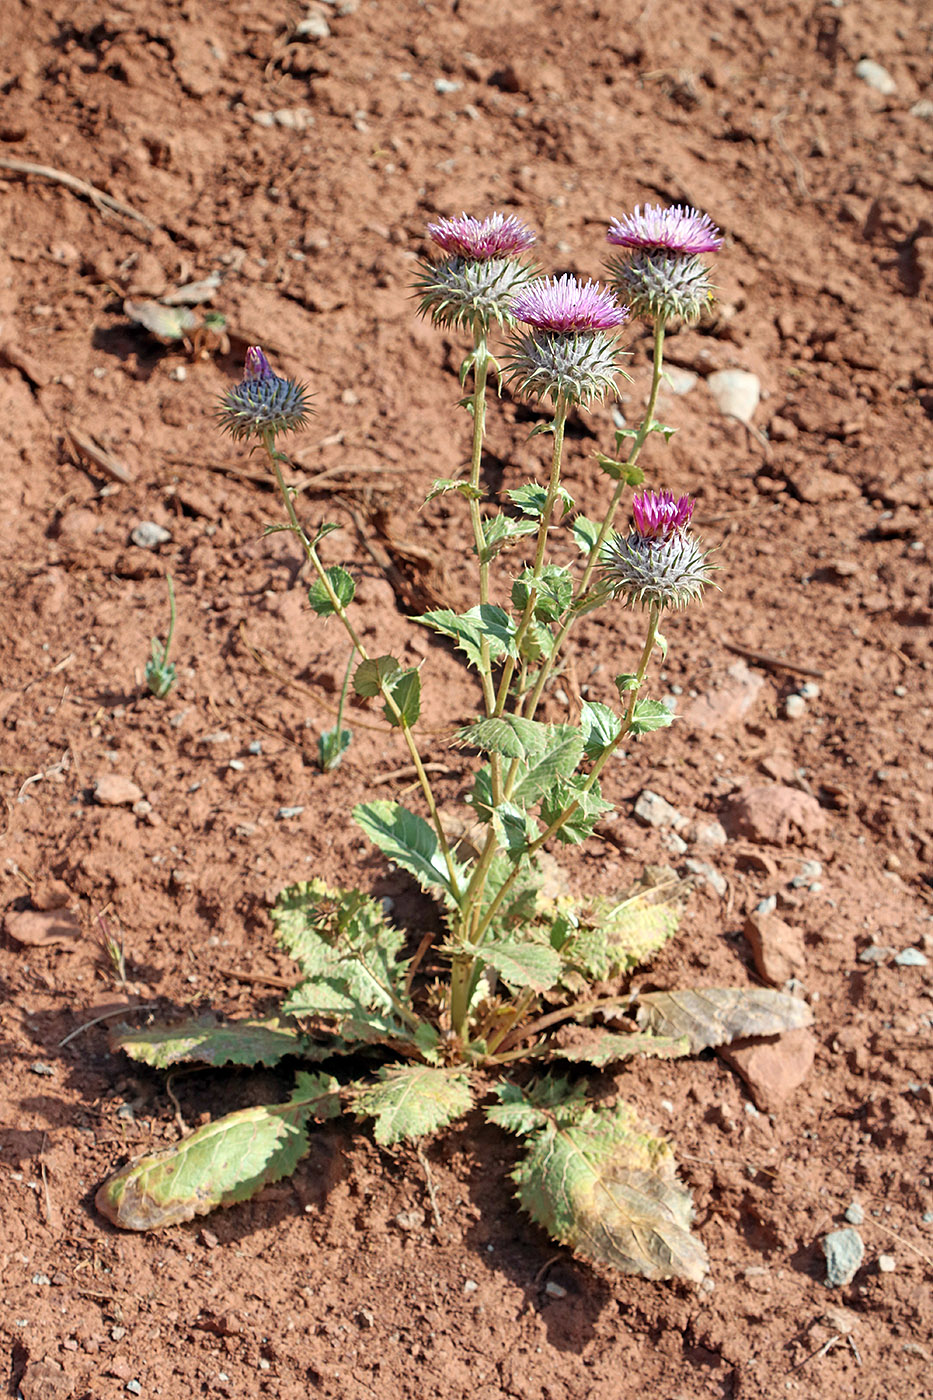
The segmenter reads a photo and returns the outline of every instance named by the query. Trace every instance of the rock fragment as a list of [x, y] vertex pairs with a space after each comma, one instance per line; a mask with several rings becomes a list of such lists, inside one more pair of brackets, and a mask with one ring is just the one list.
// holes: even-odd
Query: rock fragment
[[723, 369], [710, 375], [707, 384], [720, 412], [725, 416], [732, 417], [745, 424], [750, 424], [760, 400], [761, 385], [757, 375], [741, 369]]
[[685, 724], [708, 733], [729, 733], [746, 716], [755, 704], [764, 685], [764, 679], [748, 667], [744, 661], [739, 661], [729, 667], [724, 677], [705, 694], [691, 700], [684, 709], [682, 719]]
[[744, 1080], [757, 1107], [764, 1112], [778, 1111], [806, 1078], [814, 1062], [817, 1040], [808, 1028], [799, 1028], [774, 1038], [735, 1041], [729, 1046], [723, 1046], [717, 1052]]
[[795, 788], [774, 784], [747, 789], [730, 800], [723, 822], [731, 837], [772, 844], [782, 845], [796, 838], [812, 839], [822, 832], [826, 823], [826, 817], [816, 798]]
[[641, 824], [655, 828], [665, 828], [679, 831], [687, 826], [687, 819], [669, 803], [651, 790], [644, 790], [637, 799], [634, 808], [634, 815]]
[[756, 969], [764, 980], [772, 986], [781, 987], [790, 979], [803, 973], [806, 963], [803, 936], [799, 930], [790, 925], [773, 913], [760, 913], [756, 911], [747, 917], [743, 930], [750, 947]]
[[169, 542], [172, 537], [170, 531], [156, 522], [150, 521], [143, 521], [131, 531], [130, 539], [135, 546], [144, 549], [151, 550]]
[[875, 90], [885, 96], [893, 96], [897, 90], [897, 85], [893, 77], [882, 65], [871, 59], [864, 58], [855, 65], [855, 75]]
[[28, 909], [17, 911], [11, 910], [6, 913], [3, 924], [5, 933], [16, 943], [28, 947], [43, 947], [59, 945], [75, 945], [81, 936], [81, 927], [78, 917], [67, 909], [58, 908], [49, 910]]
[[105, 774], [96, 779], [93, 786], [93, 796], [97, 805], [108, 806], [132, 806], [143, 798], [143, 792], [130, 778], [116, 774]]
[[852, 1281], [864, 1258], [864, 1244], [857, 1230], [851, 1228], [830, 1232], [821, 1242], [826, 1262], [826, 1286], [832, 1288], [845, 1286]]

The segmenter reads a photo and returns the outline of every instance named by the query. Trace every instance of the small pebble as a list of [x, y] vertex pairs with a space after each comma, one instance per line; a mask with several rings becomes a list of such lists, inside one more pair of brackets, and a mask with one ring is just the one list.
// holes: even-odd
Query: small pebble
[[883, 1254], [878, 1257], [878, 1270], [882, 1273], [893, 1273], [896, 1268], [896, 1259], [892, 1256], [887, 1254]]
[[812, 700], [817, 699], [820, 695], [820, 689], [819, 685], [812, 681], [807, 681], [800, 685], [798, 693], [806, 700]]
[[126, 1391], [133, 1395], [140, 1395], [142, 1391], [142, 1387], [139, 1381], [135, 1379], [132, 1379], [127, 1382], [125, 1387]]
[[856, 1229], [849, 1228], [832, 1232], [824, 1237], [821, 1242], [826, 1261], [826, 1286], [831, 1288], [844, 1286], [851, 1282], [859, 1268], [864, 1257], [864, 1244]]
[[802, 717], [806, 711], [806, 700], [799, 694], [791, 694], [786, 699], [784, 705], [784, 710], [785, 716], [789, 719], [797, 719]]
[[435, 91], [440, 94], [451, 94], [459, 91], [462, 87], [462, 83], [448, 79], [438, 78], [434, 84]]
[[868, 964], [879, 964], [884, 962], [893, 954], [894, 950], [888, 947], [873, 944], [863, 950], [858, 956], [858, 962]]
[[50, 1286], [51, 1281], [49, 1277], [42, 1273], [37, 1273], [33, 1275], [31, 1280], [34, 1286]]
[[275, 820], [285, 820], [299, 816], [305, 810], [302, 804], [297, 806], [283, 806], [278, 809], [275, 815]]
[[884, 96], [893, 96], [897, 89], [896, 81], [881, 64], [866, 58], [859, 61], [855, 67], [855, 75]]
[[560, 1299], [567, 1296], [567, 1289], [557, 1283], [552, 1281], [548, 1281], [545, 1286], [545, 1293], [554, 1298]]
[[915, 966], [920, 967], [927, 966], [928, 960], [925, 954], [918, 949], [912, 947], [908, 947], [896, 955], [894, 959], [895, 964], [899, 966]]
[[468, 1279], [464, 1282], [463, 1289], [464, 1294], [470, 1294], [476, 1292], [479, 1286], [478, 1283], [471, 1279]]
[[755, 912], [760, 915], [767, 915], [772, 913], [776, 910], [777, 904], [777, 898], [774, 894], [761, 900], [756, 907]]
[[248, 749], [249, 755], [257, 756], [262, 754], [262, 743], [258, 739], [250, 742]]
[[38, 1076], [45, 1077], [53, 1077], [55, 1072], [52, 1066], [40, 1061], [36, 1061], [31, 1064], [29, 1068], [32, 1073]]
[[846, 1209], [844, 1213], [844, 1217], [849, 1224], [856, 1226], [864, 1223], [864, 1210], [859, 1202], [853, 1201]]
[[228, 768], [238, 772], [243, 770], [245, 766], [244, 762], [239, 759], [231, 759], [228, 764]]
[[144, 549], [154, 549], [161, 545], [169, 542], [172, 537], [170, 531], [155, 522], [149, 521], [143, 521], [132, 530], [130, 537], [133, 544]]

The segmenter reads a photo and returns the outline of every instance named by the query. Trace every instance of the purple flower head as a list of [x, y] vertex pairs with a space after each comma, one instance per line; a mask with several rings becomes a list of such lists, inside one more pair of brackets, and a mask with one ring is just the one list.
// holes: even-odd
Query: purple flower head
[[675, 500], [673, 493], [666, 491], [657, 492], [647, 491], [632, 499], [632, 511], [636, 532], [641, 539], [666, 539], [675, 533], [682, 532], [689, 524], [693, 514], [695, 503], [687, 494]]
[[435, 224], [429, 224], [427, 231], [432, 240], [449, 255], [475, 261], [506, 257], [526, 251], [535, 243], [535, 234], [515, 216], [496, 212], [481, 221], [464, 213], [459, 217], [444, 219]]
[[261, 348], [257, 346], [252, 346], [247, 349], [245, 359], [244, 380], [253, 380], [268, 377], [273, 377], [273, 372], [269, 363]]
[[710, 217], [688, 206], [669, 207], [646, 205], [643, 211], [637, 206], [632, 214], [613, 220], [606, 239], [611, 243], [635, 249], [665, 249], [682, 254], [698, 254], [717, 251], [722, 245], [722, 236]]
[[571, 274], [557, 278], [539, 278], [525, 286], [515, 298], [511, 309], [514, 318], [542, 331], [571, 334], [612, 330], [623, 325], [629, 316], [628, 308], [621, 305], [612, 294], [591, 281], [581, 285]]

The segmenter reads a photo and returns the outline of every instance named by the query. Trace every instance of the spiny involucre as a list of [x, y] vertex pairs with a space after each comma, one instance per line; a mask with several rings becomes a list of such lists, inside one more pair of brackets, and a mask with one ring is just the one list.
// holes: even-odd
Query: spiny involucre
[[435, 324], [447, 326], [468, 326], [485, 334], [493, 322], [507, 326], [513, 323], [511, 304], [520, 288], [534, 275], [534, 268], [519, 258], [535, 244], [535, 234], [515, 216], [496, 212], [481, 220], [465, 213], [427, 226], [430, 238], [447, 256], [437, 264], [426, 260], [420, 264], [414, 291], [420, 296], [420, 314], [430, 314]]
[[627, 300], [634, 314], [665, 321], [679, 319], [688, 324], [694, 324], [713, 299], [708, 270], [700, 255], [719, 250], [723, 237], [709, 216], [691, 207], [646, 205], [643, 211], [638, 205], [632, 213], [612, 220], [606, 241], [623, 249], [622, 254], [610, 260], [608, 265], [615, 289]]
[[280, 432], [295, 431], [304, 427], [311, 412], [307, 385], [275, 374], [260, 346], [252, 346], [247, 349], [243, 380], [223, 395], [218, 408], [218, 421], [222, 431], [228, 432], [236, 440], [253, 437], [276, 436]]
[[625, 536], [618, 535], [606, 542], [601, 557], [603, 582], [612, 594], [623, 599], [628, 605], [654, 609], [680, 609], [701, 596], [710, 574], [708, 555], [689, 528], [695, 502], [687, 495], [675, 500], [671, 492], [648, 492], [633, 500], [634, 528]]
[[541, 277], [529, 283], [515, 298], [511, 314], [529, 329], [515, 334], [509, 348], [508, 376], [523, 396], [540, 399], [549, 395], [556, 402], [586, 404], [616, 391], [616, 375], [620, 372], [619, 349], [614, 335], [629, 318], [629, 310], [609, 291], [590, 281], [583, 284], [570, 274], [557, 278]]

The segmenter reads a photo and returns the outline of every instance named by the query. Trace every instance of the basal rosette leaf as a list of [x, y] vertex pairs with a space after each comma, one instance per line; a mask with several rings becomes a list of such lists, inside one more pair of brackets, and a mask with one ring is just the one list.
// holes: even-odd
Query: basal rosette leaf
[[641, 1028], [659, 1035], [682, 1035], [688, 1038], [692, 1053], [726, 1044], [738, 1038], [769, 1036], [811, 1025], [814, 1016], [808, 1004], [796, 997], [772, 989], [756, 988], [722, 988], [680, 989], [642, 994], [639, 998], [636, 1018]]
[[547, 1051], [552, 1058], [587, 1064], [600, 1068], [638, 1056], [669, 1059], [682, 1057], [691, 1053], [687, 1036], [658, 1036], [646, 1033], [620, 1034], [575, 1026], [565, 1040], [560, 1035], [548, 1042]]
[[474, 1103], [468, 1076], [464, 1073], [431, 1066], [413, 1065], [380, 1069], [377, 1083], [355, 1088], [351, 1105], [359, 1118], [372, 1117], [375, 1121], [375, 1140], [386, 1147], [402, 1140], [414, 1140], [433, 1132], [467, 1113]]
[[556, 985], [560, 978], [562, 963], [560, 956], [547, 944], [515, 939], [485, 943], [479, 951], [483, 961], [495, 970], [510, 989], [517, 990], [526, 987], [538, 993], [544, 993]]
[[337, 1081], [329, 1076], [301, 1073], [294, 1094], [287, 1103], [254, 1107], [237, 1111], [208, 1124], [171, 1147], [160, 1150], [124, 1167], [99, 1187], [95, 1200], [98, 1211], [119, 1228], [141, 1231], [163, 1228], [248, 1199], [264, 1186], [290, 1174], [308, 1149], [306, 1122], [311, 1118], [326, 1119], [340, 1112]]
[[630, 970], [649, 960], [676, 932], [680, 921], [684, 887], [673, 875], [653, 885], [654, 872], [646, 872], [646, 877], [640, 885], [619, 899], [594, 899], [587, 904], [556, 908], [552, 919], [552, 941], [559, 949], [568, 968], [591, 980], [604, 980]]
[[[621, 1102], [610, 1108], [582, 1108], [578, 1100], [572, 1105], [536, 1110], [545, 1120], [542, 1125], [529, 1130], [530, 1113], [520, 1118], [513, 1104], [508, 1106], [511, 1119], [525, 1124], [517, 1129], [528, 1136], [526, 1156], [513, 1173], [522, 1207], [556, 1239], [584, 1259], [654, 1280], [680, 1277], [699, 1283], [709, 1270], [704, 1245], [689, 1232], [693, 1214], [690, 1192], [679, 1181], [670, 1144], [650, 1132], [629, 1105]], [[502, 1122], [502, 1116], [490, 1109], [490, 1119]]]
[[275, 1017], [268, 1020], [241, 1020], [219, 1024], [207, 1018], [191, 1020], [172, 1025], [157, 1025], [140, 1028], [116, 1027], [110, 1038], [112, 1049], [125, 1051], [132, 1059], [164, 1070], [178, 1063], [192, 1062], [216, 1066], [228, 1064], [243, 1065], [273, 1065], [289, 1054], [308, 1058], [323, 1058], [330, 1053], [329, 1047], [316, 1044], [287, 1019]]

